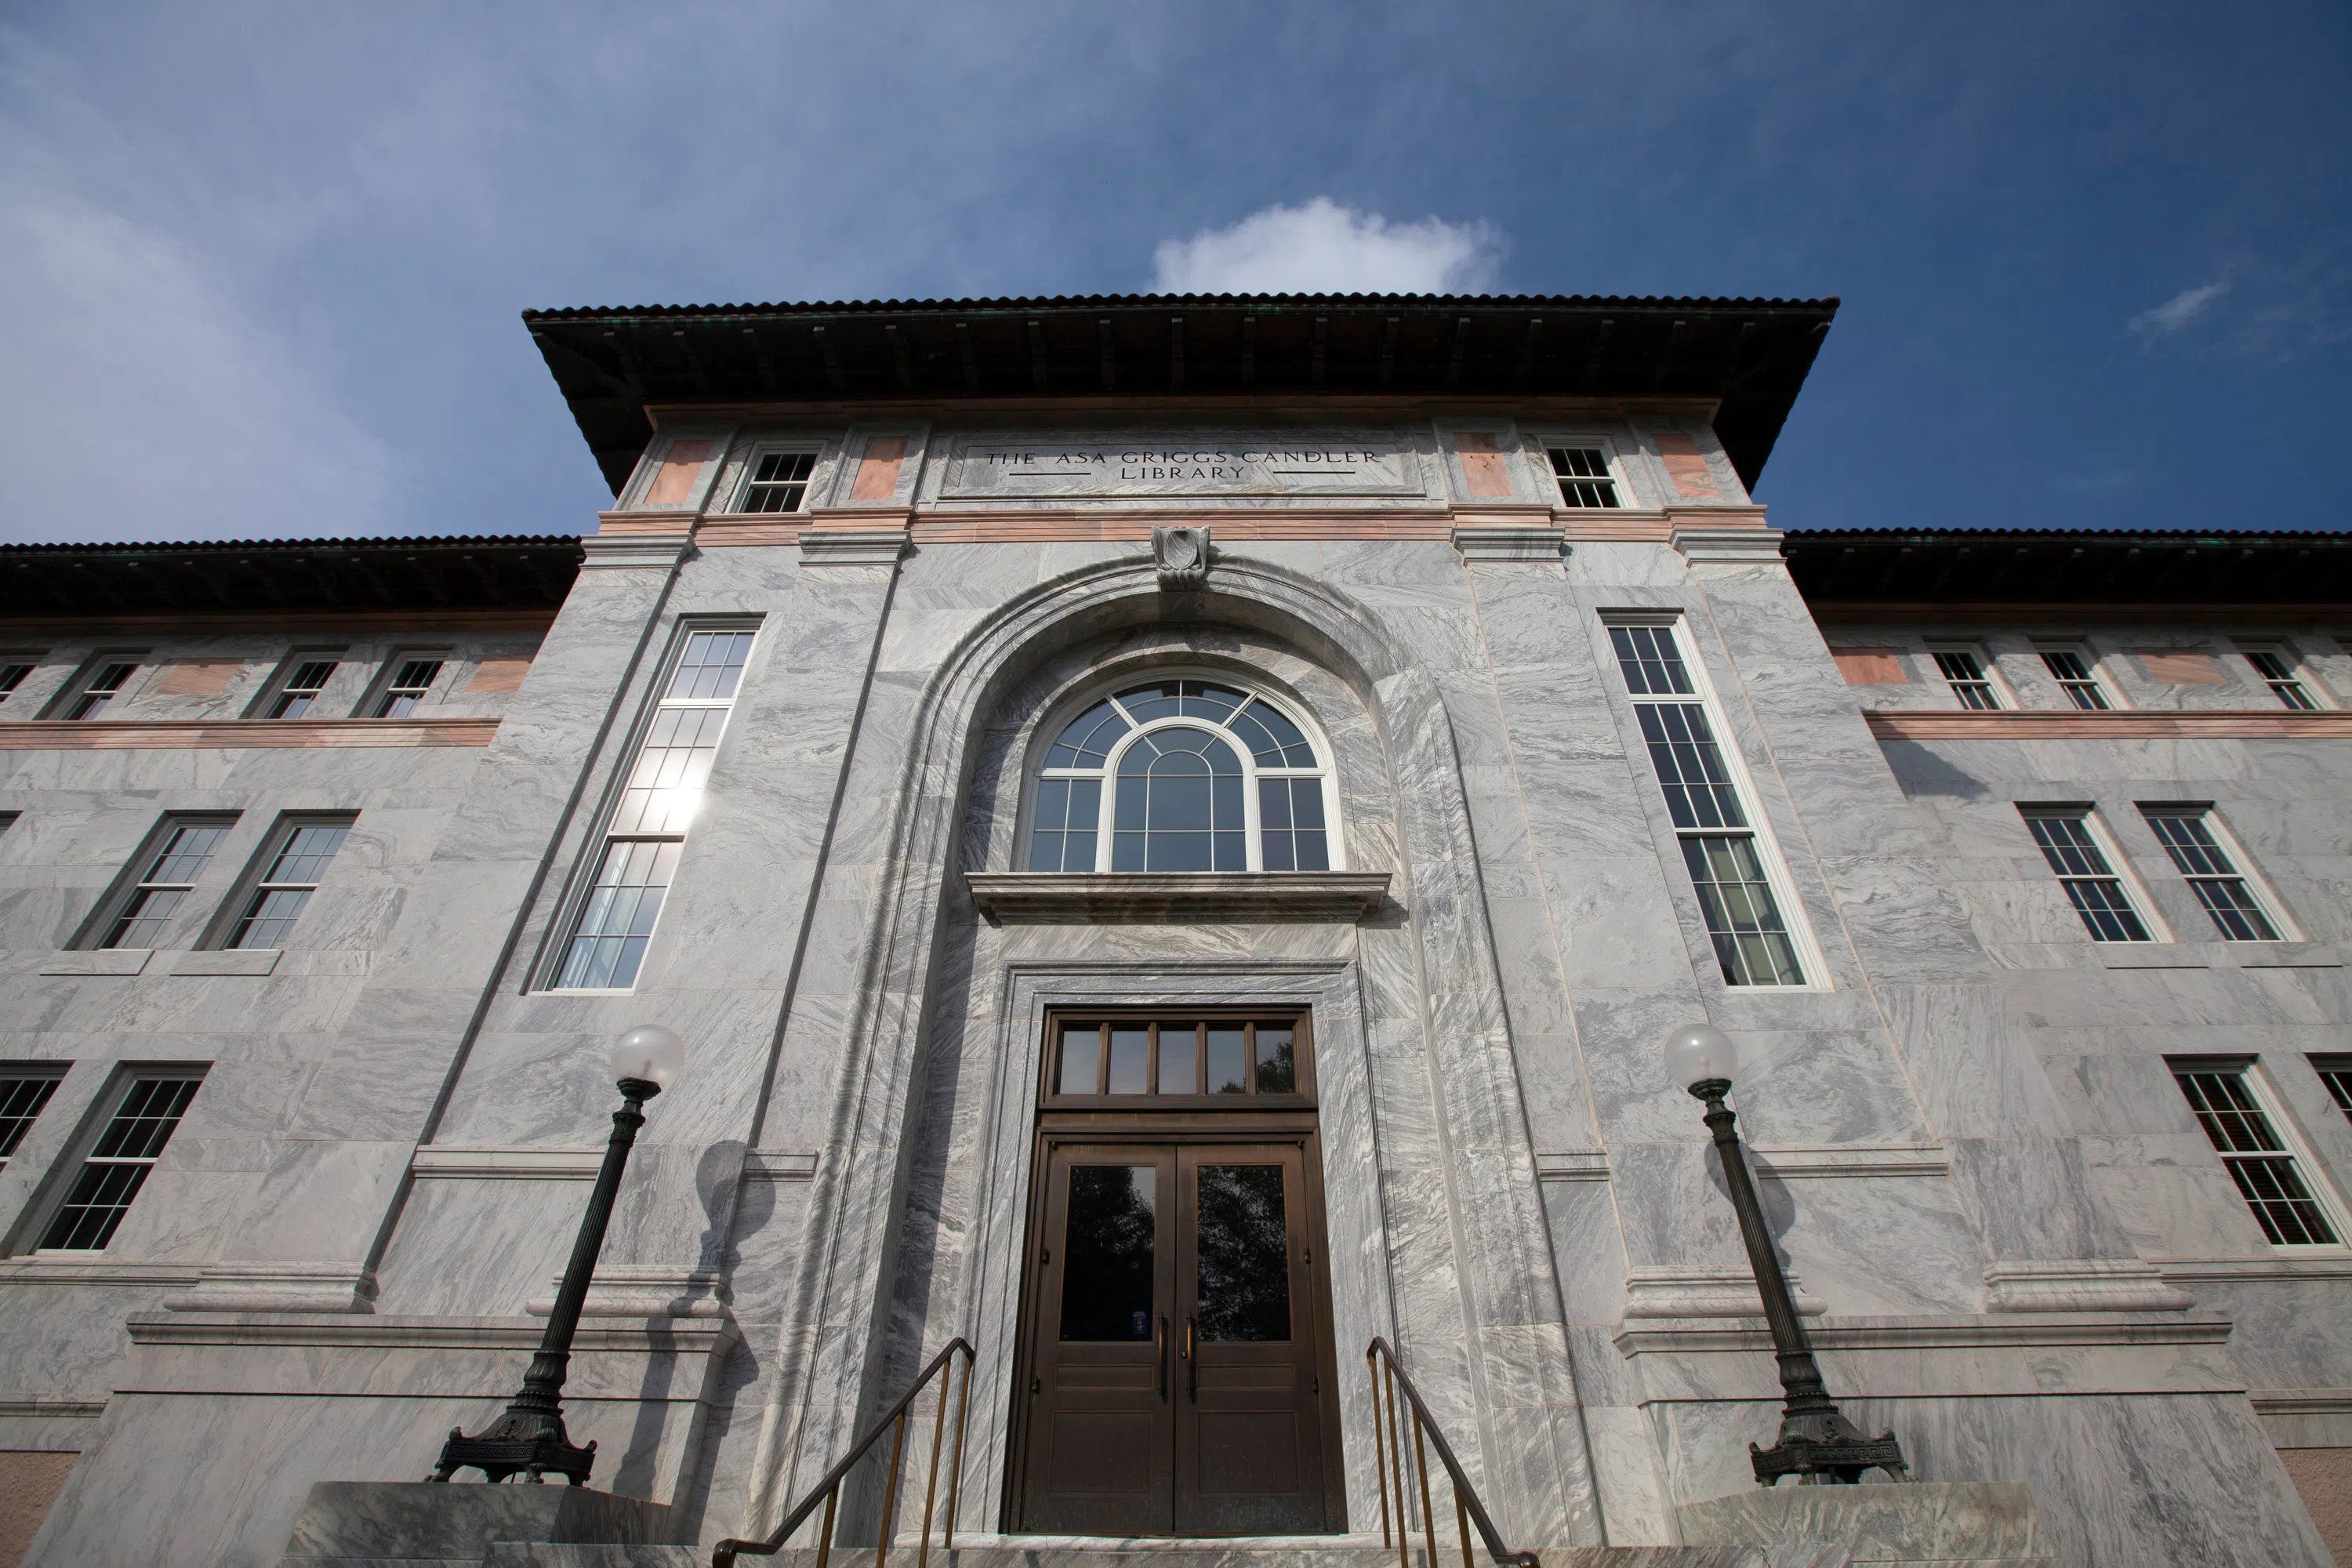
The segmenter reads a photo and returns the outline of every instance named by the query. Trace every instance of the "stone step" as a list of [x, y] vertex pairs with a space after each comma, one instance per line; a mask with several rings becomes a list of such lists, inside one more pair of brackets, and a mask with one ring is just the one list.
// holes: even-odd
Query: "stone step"
[[[1398, 1551], [1375, 1545], [1246, 1544], [1172, 1544], [1163, 1542], [1122, 1541], [1097, 1544], [1066, 1542], [1014, 1546], [960, 1547], [951, 1552], [930, 1551], [924, 1568], [1401, 1568]], [[1846, 1568], [1848, 1558], [1842, 1550], [1717, 1545], [1693, 1547], [1562, 1548], [1540, 1551], [1541, 1568]], [[498, 1542], [481, 1568], [708, 1568], [709, 1547]], [[770, 1557], [743, 1557], [741, 1568], [817, 1568], [815, 1548], [787, 1548]], [[826, 1568], [871, 1568], [873, 1547], [835, 1547]], [[917, 1552], [910, 1544], [894, 1547], [884, 1568], [916, 1568]], [[1459, 1551], [1441, 1544], [1434, 1568], [1461, 1568]], [[1417, 1546], [1407, 1552], [1402, 1568], [1431, 1568], [1426, 1553]], [[1496, 1568], [1482, 1550], [1474, 1555], [1472, 1568]]]

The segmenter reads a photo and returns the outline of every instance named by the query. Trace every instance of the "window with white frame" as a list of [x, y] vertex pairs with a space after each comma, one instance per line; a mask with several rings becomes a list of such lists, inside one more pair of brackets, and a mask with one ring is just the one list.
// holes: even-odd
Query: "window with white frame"
[[2343, 1055], [2311, 1056], [2311, 1064], [2336, 1107], [2348, 1120], [2352, 1120], [2352, 1056]]
[[1807, 984], [1795, 937], [1782, 913], [1784, 889], [1776, 890], [1777, 858], [1759, 837], [1755, 810], [1729, 753], [1717, 739], [1714, 709], [1682, 655], [1672, 625], [1613, 624], [1607, 628], [1726, 983], [1742, 986], [1796, 985]]
[[2120, 858], [2088, 807], [2020, 807], [2029, 829], [2093, 940], [2104, 942], [2145, 942], [2153, 941], [2150, 924], [2117, 868]]
[[119, 897], [119, 906], [104, 923], [102, 939], [95, 945], [103, 949], [152, 948], [199, 881], [235, 821], [234, 817], [167, 817], [140, 854], [135, 879]]
[[387, 664], [375, 693], [363, 707], [366, 717], [381, 719], [397, 719], [408, 716], [425, 700], [441, 674], [446, 661], [442, 658], [397, 655]]
[[799, 450], [765, 450], [755, 456], [738, 506], [739, 511], [758, 513], [793, 512], [802, 510], [818, 454], [814, 449]]
[[299, 658], [288, 669], [268, 708], [266, 716], [272, 719], [299, 719], [309, 715], [338, 668], [337, 660], [331, 658]]
[[1097, 700], [1063, 725], [1042, 756], [1032, 789], [1027, 868], [1034, 871], [1300, 871], [1330, 869], [1337, 864], [1331, 773], [1297, 719], [1274, 700], [1223, 679], [1173, 678], [1128, 686]]
[[1559, 487], [1563, 507], [1580, 509], [1620, 509], [1618, 484], [1603, 447], [1572, 442], [1563, 445], [1549, 445], [1546, 449]]
[[2076, 710], [2106, 711], [2115, 706], [2086, 654], [2078, 647], [2045, 646], [2037, 650], [2049, 675]]
[[0, 703], [5, 703], [38, 666], [37, 655], [0, 655]]
[[2283, 646], [2252, 646], [2241, 647], [2242, 657], [2284, 708], [2299, 710], [2315, 710], [2323, 707], [2314, 695], [2314, 686], [2289, 650]]
[[2143, 805], [2141, 809], [2148, 824], [2224, 940], [2241, 942], [2273, 942], [2281, 940], [2282, 924], [2269, 900], [2240, 866], [2210, 807]]
[[42, 1250], [100, 1251], [108, 1246], [185, 1113], [202, 1081], [201, 1068], [137, 1069], [121, 1074], [105, 1121], [80, 1160], [80, 1167], [37, 1243]]
[[141, 667], [141, 654], [105, 655], [87, 668], [81, 679], [69, 690], [60, 716], [72, 721], [102, 719], [117, 700], [128, 693], [130, 683]]
[[1962, 709], [1983, 710], [1998, 710], [2004, 706], [1985, 658], [1978, 649], [1970, 647], [1945, 647], [1929, 648], [1938, 670]]
[[626, 989], [634, 984], [677, 864], [688, 827], [698, 807], [756, 634], [749, 626], [688, 630], [625, 776], [598, 853], [595, 873], [580, 905], [552, 985], [558, 989]]
[[2326, 1246], [2340, 1242], [2341, 1224], [2310, 1178], [2303, 1152], [2291, 1140], [2290, 1125], [2274, 1109], [2251, 1062], [2174, 1061], [2168, 1064], [2197, 1120], [2271, 1244], [2279, 1247]]
[[0, 1069], [0, 1171], [4, 1169], [50, 1100], [63, 1075], [61, 1068], [14, 1065]]
[[280, 824], [265, 847], [261, 872], [224, 945], [230, 949], [280, 949], [347, 837], [354, 819], [347, 816], [293, 818]]

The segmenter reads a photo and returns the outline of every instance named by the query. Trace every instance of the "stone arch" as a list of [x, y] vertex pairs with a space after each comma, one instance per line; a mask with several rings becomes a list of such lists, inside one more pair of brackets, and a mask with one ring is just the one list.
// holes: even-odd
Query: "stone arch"
[[[1365, 1136], [1379, 1152], [1380, 1260], [1395, 1285], [1393, 1326], [1409, 1359], [1442, 1401], [1475, 1415], [1454, 1437], [1509, 1535], [1530, 1542], [1598, 1543], [1601, 1531], [1579, 1410], [1452, 733], [1436, 684], [1369, 608], [1329, 586], [1264, 561], [1223, 556], [1202, 593], [1163, 595], [1148, 557], [1082, 566], [1015, 596], [962, 636], [931, 672], [913, 710], [870, 927], [864, 934], [861, 994], [835, 1070], [831, 1117], [753, 1465], [746, 1523], [756, 1533], [848, 1443], [861, 1404], [827, 1401], [824, 1390], [857, 1387], [866, 1406], [878, 1400], [892, 1331], [892, 1268], [905, 1211], [902, 1157], [915, 1118], [931, 991], [946, 933], [970, 920], [957, 849], [990, 716], [1039, 669], [1074, 647], [1154, 624], [1230, 626], [1286, 646], [1348, 687], [1362, 708], [1384, 763], [1393, 822], [1398, 940], [1381, 943], [1381, 973], [1357, 976], [1365, 993]], [[1002, 1484], [1009, 1355], [1003, 1321], [985, 1310], [1014, 1287], [966, 1276], [952, 1318], [898, 1325], [930, 1346], [962, 1332], [980, 1345], [985, 1374], [973, 1390], [971, 1452], [961, 1529], [991, 1529]], [[1349, 1420], [1351, 1515], [1367, 1518], [1370, 1488], [1355, 1480], [1366, 1417]], [[980, 1113], [985, 1143], [1010, 1114], [1001, 1072]], [[982, 1198], [979, 1211], [1005, 1206], [1002, 1192]], [[1355, 1347], [1340, 1345], [1343, 1382]]]

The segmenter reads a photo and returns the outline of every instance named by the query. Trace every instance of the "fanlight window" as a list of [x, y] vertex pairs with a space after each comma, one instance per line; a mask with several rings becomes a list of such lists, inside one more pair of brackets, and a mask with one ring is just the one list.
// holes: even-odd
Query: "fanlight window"
[[1045, 753], [1035, 785], [1027, 868], [1034, 872], [1328, 870], [1332, 863], [1326, 821], [1327, 771], [1297, 723], [1260, 696], [1211, 680], [1172, 679], [1132, 687], [1102, 699], [1067, 723]]

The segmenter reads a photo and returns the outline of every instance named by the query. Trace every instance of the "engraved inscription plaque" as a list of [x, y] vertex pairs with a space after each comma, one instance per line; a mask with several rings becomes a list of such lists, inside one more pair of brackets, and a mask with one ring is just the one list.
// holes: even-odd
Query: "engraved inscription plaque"
[[1301, 496], [1417, 497], [1425, 493], [1414, 451], [1394, 432], [1360, 428], [1323, 427], [1294, 430], [1195, 430], [959, 437], [951, 440], [941, 500], [1051, 500], [1070, 498]]

